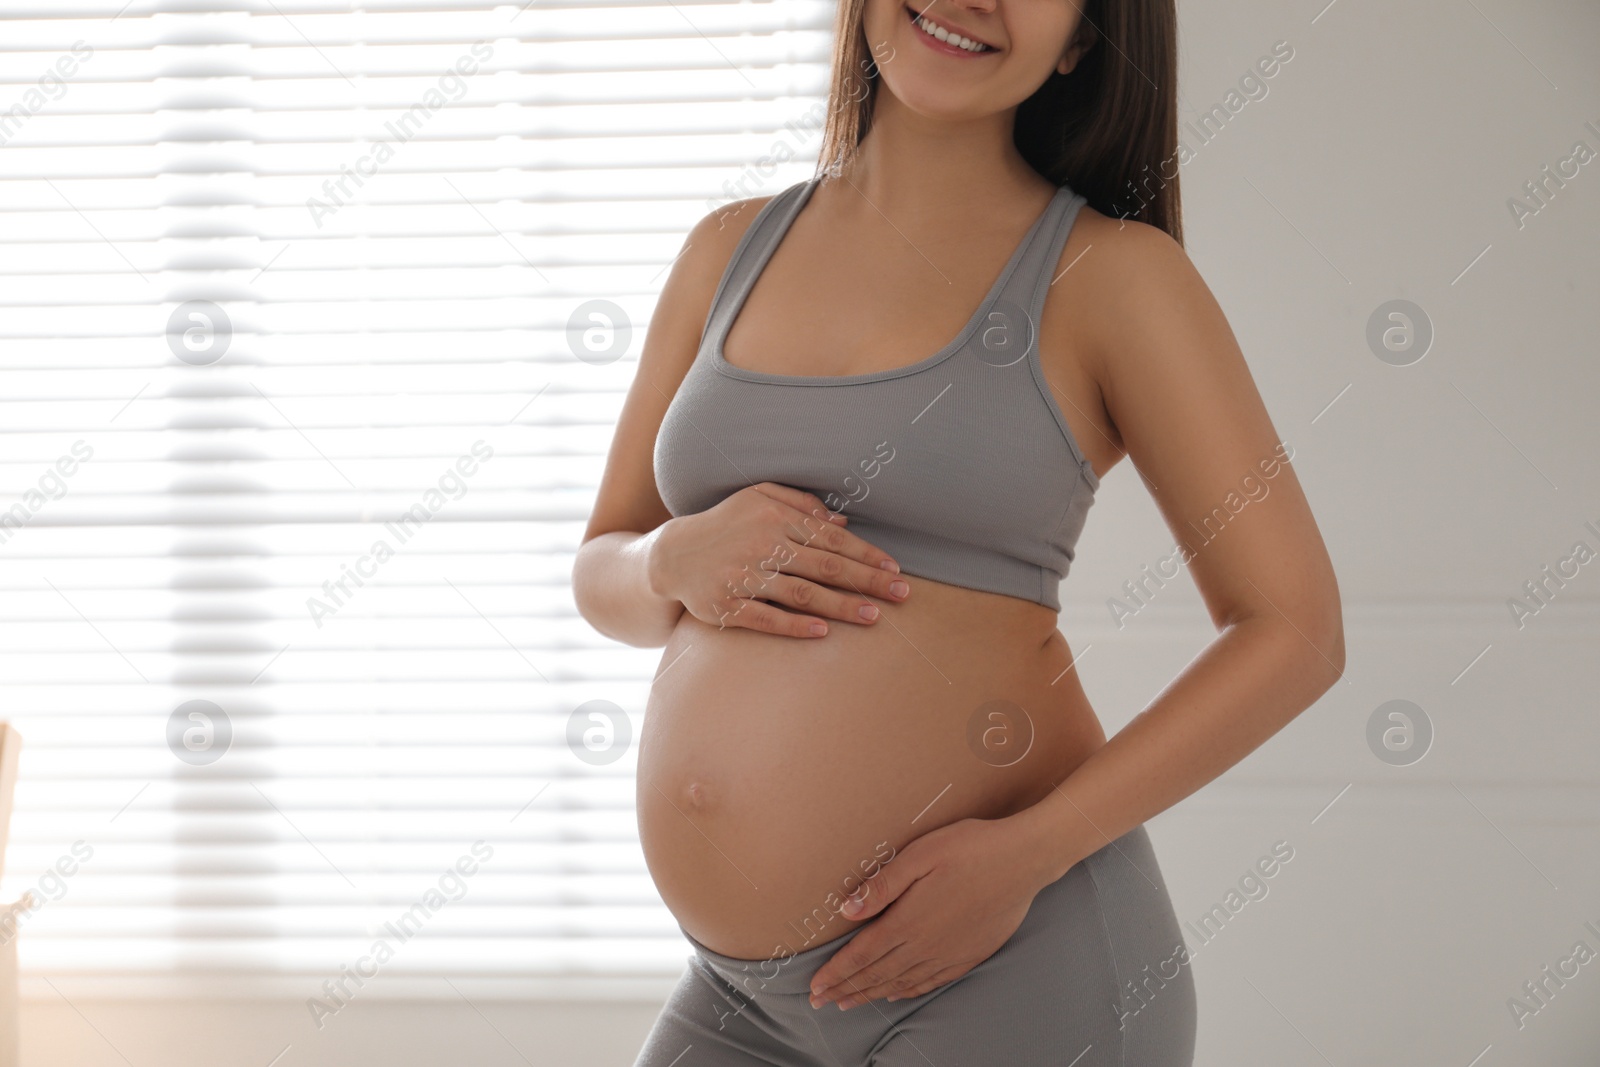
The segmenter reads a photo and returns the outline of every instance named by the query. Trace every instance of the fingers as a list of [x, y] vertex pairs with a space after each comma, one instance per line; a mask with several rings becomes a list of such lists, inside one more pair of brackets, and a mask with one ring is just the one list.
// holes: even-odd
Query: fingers
[[914, 881], [929, 869], [922, 852], [913, 841], [889, 862], [884, 864], [872, 875], [864, 880], [859, 888], [847, 897], [841, 908], [841, 914], [848, 919], [859, 921], [875, 917], [904, 893]]
[[843, 525], [848, 521], [845, 516], [829, 509], [821, 499], [811, 493], [778, 483], [768, 481], [755, 484], [751, 488], [807, 515], [838, 525]]
[[880, 609], [869, 600], [791, 575], [781, 575], [769, 582], [769, 590], [764, 594], [798, 610], [830, 619], [836, 619], [866, 625], [875, 621], [880, 615]]
[[913, 991], [920, 989], [936, 975], [948, 968], [941, 960], [925, 960], [908, 967], [898, 975], [838, 999], [840, 1010], [847, 1010], [852, 1007], [876, 999], [896, 1000], [907, 999], [921, 993]]
[[[964, 965], [946, 966], [942, 961], [928, 960], [910, 967], [896, 977], [843, 995], [836, 1001], [840, 1010], [847, 1010], [875, 999], [894, 1001], [914, 999], [950, 983], [968, 973], [970, 968]], [[816, 998], [812, 998], [814, 1007], [819, 1005]]]
[[819, 637], [827, 635], [829, 619], [869, 626], [880, 617], [880, 609], [869, 597], [898, 603], [909, 597], [911, 589], [888, 553], [841, 527], [845, 517], [828, 509], [822, 500], [808, 492], [772, 482], [761, 482], [746, 489], [771, 501], [770, 512], [786, 535], [754, 571], [747, 566], [737, 588], [730, 582], [725, 595], [713, 599], [712, 611], [719, 627], [736, 626], [787, 637]]
[[831, 523], [824, 523], [806, 514], [795, 514], [792, 518], [791, 538], [800, 545], [840, 556], [861, 565], [862, 573], [895, 575], [899, 573], [898, 565], [889, 554], [850, 531]]
[[[759, 589], [748, 589], [730, 598], [718, 614], [719, 626], [733, 625], [775, 634], [810, 637], [826, 636], [829, 618], [865, 624], [875, 620], [879, 613], [878, 608], [867, 601], [821, 587], [803, 579], [783, 574], [777, 574], [762, 581]], [[784, 606], [780, 607], [758, 601], [756, 597]]]
[[788, 532], [792, 540], [803, 545], [814, 545], [864, 564], [871, 568], [899, 574], [899, 566], [888, 553], [842, 528], [847, 521], [847, 517], [830, 509], [814, 494], [769, 482], [761, 482], [749, 488], [787, 507]]
[[810, 984], [812, 1001], [833, 999], [877, 983], [898, 970], [862, 975], [867, 969], [881, 966], [883, 961], [901, 947], [906, 941], [879, 923], [867, 927], [836, 953], [813, 975]]
[[918, 997], [952, 982], [969, 972], [969, 968], [960, 965], [946, 968], [915, 984], [906, 992], [889, 995], [886, 999], [891, 1001]]
[[[880, 617], [880, 609], [867, 597], [874, 596], [893, 602], [903, 602], [910, 594], [909, 584], [895, 573], [873, 569], [834, 553], [804, 546], [793, 546], [788, 553], [768, 559], [765, 570], [745, 581], [735, 596], [743, 599], [738, 603], [728, 603], [718, 612], [720, 625], [734, 624], [768, 632], [812, 636], [825, 636], [827, 618], [869, 626]], [[747, 606], [756, 596], [793, 609], [798, 615], [783, 619], [781, 610], [748, 615]], [[814, 623], [822, 624], [821, 634], [811, 630]]]
[[[762, 601], [730, 596], [727, 604], [717, 609], [716, 618], [719, 627], [734, 626], [776, 635], [800, 638], [815, 638], [825, 636], [829, 627], [824, 619], [812, 615], [789, 612]], [[776, 594], [762, 592], [763, 596]], [[782, 581], [781, 575], [774, 583]]]
[[[794, 558], [783, 567], [786, 572], [804, 577], [818, 583], [854, 594], [853, 601], [861, 605], [861, 597], [873, 596], [894, 602], [904, 601], [910, 594], [909, 583], [897, 573], [851, 559], [824, 546], [799, 545], [794, 550]], [[832, 530], [833, 533], [845, 534], [845, 530]]]
[[[864, 1003], [873, 996], [883, 996], [870, 992], [893, 984], [922, 963], [913, 947], [904, 943], [896, 946], [881, 957], [866, 964], [818, 994], [813, 992], [809, 1000], [815, 1008], [836, 999], [841, 1009], [852, 1003]], [[817, 981], [813, 978], [813, 990]], [[848, 950], [848, 945], [839, 955]]]
[[[727, 600], [717, 613], [719, 626], [734, 625], [770, 633], [809, 637], [826, 636], [829, 618], [868, 626], [880, 617], [880, 609], [869, 600], [792, 575], [780, 573], [761, 581], [759, 589], [749, 588]], [[762, 603], [753, 597], [776, 602], [794, 611]], [[785, 565], [793, 569], [796, 565], [792, 562]], [[905, 599], [903, 594], [893, 599]]]

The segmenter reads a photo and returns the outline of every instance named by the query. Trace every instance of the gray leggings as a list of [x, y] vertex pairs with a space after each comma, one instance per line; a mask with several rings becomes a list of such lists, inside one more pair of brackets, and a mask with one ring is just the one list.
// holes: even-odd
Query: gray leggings
[[814, 1010], [808, 1002], [809, 980], [859, 929], [780, 961], [742, 960], [714, 953], [686, 934], [695, 952], [648, 1037], [634, 1067], [731, 1067], [758, 1064], [806, 1067], [1192, 1067], [1196, 1027], [1196, 998], [1186, 947], [1147, 833], [1141, 825], [1093, 854], [1037, 894], [1021, 926], [995, 953], [963, 976], [918, 997], [890, 1002], [878, 998], [842, 1013], [833, 1002]]

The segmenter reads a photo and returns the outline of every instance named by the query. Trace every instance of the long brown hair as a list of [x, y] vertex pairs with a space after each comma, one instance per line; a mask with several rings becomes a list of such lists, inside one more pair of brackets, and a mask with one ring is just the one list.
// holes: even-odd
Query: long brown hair
[[[1110, 217], [1133, 219], [1160, 228], [1182, 244], [1176, 93], [1177, 62], [1175, 0], [1085, 0], [1079, 31], [1094, 41], [1069, 75], [1053, 71], [1046, 82], [1016, 109], [1014, 143], [1025, 160], [1043, 176], [1084, 196], [1091, 207]], [[838, 0], [829, 99], [818, 173], [837, 171], [868, 132], [881, 79], [862, 27], [866, 0]]]

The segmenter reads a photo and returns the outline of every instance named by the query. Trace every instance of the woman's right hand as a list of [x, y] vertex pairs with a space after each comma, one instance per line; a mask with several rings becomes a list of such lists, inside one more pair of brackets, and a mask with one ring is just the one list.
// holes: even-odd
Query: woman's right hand
[[772, 634], [804, 638], [825, 636], [828, 618], [866, 624], [874, 622], [880, 611], [866, 596], [898, 602], [909, 596], [909, 586], [888, 554], [844, 528], [845, 516], [832, 512], [812, 493], [771, 482], [762, 482], [738, 491], [707, 511], [671, 519], [661, 528], [651, 548], [648, 572], [652, 592], [684, 603], [685, 610], [702, 621], [720, 626], [734, 625]]

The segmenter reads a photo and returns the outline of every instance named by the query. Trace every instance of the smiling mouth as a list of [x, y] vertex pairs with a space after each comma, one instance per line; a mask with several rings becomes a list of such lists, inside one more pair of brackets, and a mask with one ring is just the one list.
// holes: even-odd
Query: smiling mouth
[[998, 51], [996, 47], [976, 40], [935, 22], [913, 8], [906, 7], [908, 18], [917, 29], [935, 40], [947, 45], [975, 55]]

